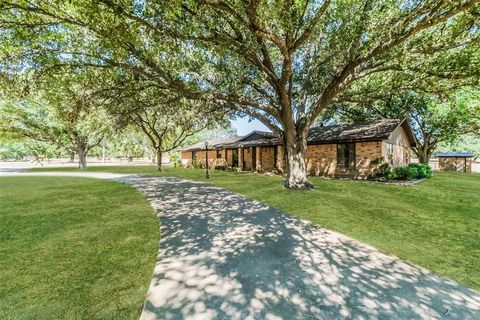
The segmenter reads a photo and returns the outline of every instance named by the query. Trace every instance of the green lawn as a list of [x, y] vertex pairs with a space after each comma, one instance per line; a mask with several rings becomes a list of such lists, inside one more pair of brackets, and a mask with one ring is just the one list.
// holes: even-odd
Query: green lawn
[[154, 211], [143, 196], [130, 186], [118, 182], [79, 178], [21, 177], [0, 177], [0, 319], [138, 319], [154, 266], [159, 237], [158, 222]]
[[[208, 182], [266, 203], [330, 229], [335, 230], [416, 264], [427, 268], [480, 291], [480, 174], [438, 174], [416, 186], [404, 186], [345, 180], [329, 180], [318, 178], [309, 179], [317, 187], [310, 191], [295, 191], [283, 189], [281, 177], [260, 175], [252, 173], [240, 173], [213, 171]], [[89, 167], [89, 171], [129, 172], [143, 174], [156, 174], [154, 167], [147, 166], [139, 167]], [[166, 168], [163, 174], [202, 181], [206, 181], [203, 170]]]

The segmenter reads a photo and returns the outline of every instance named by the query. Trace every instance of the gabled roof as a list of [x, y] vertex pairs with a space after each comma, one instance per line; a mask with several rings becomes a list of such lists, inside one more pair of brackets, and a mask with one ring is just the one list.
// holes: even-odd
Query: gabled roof
[[[232, 143], [237, 141], [241, 139], [246, 136], [236, 136], [232, 137], [226, 138], [221, 139], [207, 140], [209, 149], [214, 149], [218, 146], [224, 144]], [[184, 151], [192, 151], [205, 150], [205, 141], [202, 141], [195, 144], [189, 146], [181, 150]]]
[[275, 134], [271, 132], [255, 130], [244, 136], [239, 140], [238, 141], [258, 140], [263, 139], [270, 139], [275, 138]]
[[452, 152], [450, 153], [438, 153], [437, 152], [436, 157], [473, 157], [476, 155], [472, 152]]
[[272, 137], [273, 138], [268, 139], [248, 140], [247, 141], [241, 140], [233, 143], [225, 144], [221, 145], [222, 148], [236, 148], [243, 147], [264, 146], [269, 146], [280, 145], [281, 143], [280, 139]]
[[[275, 138], [274, 134], [270, 132], [255, 130], [246, 135], [242, 136], [236, 136], [228, 138], [223, 139], [207, 140], [210, 149], [220, 148], [227, 145], [238, 143], [257, 142], [260, 140], [267, 140]], [[205, 150], [205, 141], [202, 141], [195, 144], [182, 149], [182, 151], [192, 151]]]
[[393, 131], [395, 131], [398, 127], [403, 126], [409, 137], [411, 144], [415, 144], [416, 140], [412, 130], [409, 125], [407, 119], [382, 119], [368, 122], [360, 122], [349, 124], [343, 124], [327, 126], [315, 127], [311, 128], [307, 141], [310, 143], [332, 143], [345, 142], [368, 141], [372, 141], [385, 140], [389, 138]]

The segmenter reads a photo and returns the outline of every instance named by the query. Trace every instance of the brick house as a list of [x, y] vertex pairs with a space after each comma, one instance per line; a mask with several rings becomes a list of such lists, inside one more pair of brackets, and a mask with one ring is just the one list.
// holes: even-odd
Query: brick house
[[[414, 134], [407, 120], [383, 119], [366, 123], [344, 124], [311, 128], [307, 139], [306, 162], [308, 174], [337, 177], [367, 178], [377, 171], [380, 160], [388, 162], [394, 167], [406, 165], [410, 162], [411, 148], [415, 145], [416, 141]], [[248, 135], [216, 140], [208, 142], [208, 153], [209, 167], [214, 168], [236, 167], [240, 170], [264, 172], [273, 171], [284, 172], [285, 164], [282, 142], [273, 134], [268, 132], [254, 131]], [[205, 164], [206, 149], [204, 142], [182, 149], [181, 156], [183, 165], [190, 168], [193, 163]]]

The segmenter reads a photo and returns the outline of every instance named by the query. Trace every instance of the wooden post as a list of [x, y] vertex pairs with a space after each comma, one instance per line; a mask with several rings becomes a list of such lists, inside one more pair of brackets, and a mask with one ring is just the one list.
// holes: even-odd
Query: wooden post
[[244, 162], [243, 148], [238, 148], [238, 169], [239, 167], [240, 171], [243, 171], [243, 160]]
[[255, 149], [256, 154], [256, 158], [255, 169], [257, 171], [261, 171], [262, 169], [261, 158], [262, 156], [261, 151], [261, 147], [256, 147]]

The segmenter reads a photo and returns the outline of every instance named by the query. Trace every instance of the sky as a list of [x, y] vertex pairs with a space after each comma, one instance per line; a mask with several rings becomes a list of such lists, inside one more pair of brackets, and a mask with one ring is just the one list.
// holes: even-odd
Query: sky
[[231, 121], [233, 128], [237, 129], [237, 134], [240, 135], [245, 135], [255, 130], [268, 131], [272, 131], [267, 128], [267, 127], [257, 120], [253, 120], [251, 121], [250, 122], [248, 118], [239, 118]]

